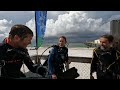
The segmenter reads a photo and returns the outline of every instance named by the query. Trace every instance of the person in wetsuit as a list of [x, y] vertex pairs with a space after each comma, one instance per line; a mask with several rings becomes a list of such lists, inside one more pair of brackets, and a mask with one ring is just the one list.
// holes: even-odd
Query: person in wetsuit
[[99, 40], [100, 40], [100, 44], [99, 47], [95, 48], [93, 51], [93, 57], [91, 63], [90, 78], [90, 79], [94, 79], [93, 74], [95, 71], [97, 75], [97, 79], [119, 79], [120, 71], [120, 52], [113, 47], [113, 41], [114, 39], [112, 35], [104, 35], [102, 36], [101, 36]]
[[65, 68], [64, 67], [65, 62], [66, 63], [70, 63], [70, 61], [68, 62], [68, 48], [64, 45], [68, 42], [67, 41], [65, 36], [62, 36], [59, 38], [58, 45], [54, 45], [50, 52], [49, 56], [48, 57], [48, 73], [50, 77], [50, 79], [57, 79], [57, 76], [62, 73], [63, 73], [63, 72]]
[[18, 25], [14, 25], [11, 29], [9, 33], [9, 34], [8, 38], [5, 38], [3, 42], [0, 46], [0, 56], [1, 72], [1, 77], [6, 78], [16, 78], [25, 77], [25, 76], [20, 70], [23, 63], [26, 65], [31, 72], [41, 74], [39, 75], [44, 75], [46, 71], [47, 70], [39, 65], [33, 63], [29, 55], [28, 51], [26, 47], [30, 44], [33, 37], [33, 33], [31, 29], [30, 29], [26, 26], [25, 25], [17, 24]]

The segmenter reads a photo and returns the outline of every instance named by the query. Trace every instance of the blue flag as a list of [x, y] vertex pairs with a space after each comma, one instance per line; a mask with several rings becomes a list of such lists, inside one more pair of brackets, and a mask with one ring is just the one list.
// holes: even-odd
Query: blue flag
[[46, 21], [47, 15], [47, 11], [35, 11], [35, 18], [36, 32], [36, 47], [39, 48], [43, 42], [45, 32], [46, 28]]

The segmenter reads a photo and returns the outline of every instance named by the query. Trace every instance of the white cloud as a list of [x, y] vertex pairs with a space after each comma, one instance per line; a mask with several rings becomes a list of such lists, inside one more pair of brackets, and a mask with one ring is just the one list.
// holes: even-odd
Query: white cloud
[[26, 22], [26, 26], [28, 26], [33, 32], [34, 36], [33, 37], [33, 42], [36, 38], [35, 29], [35, 19], [34, 18], [30, 20], [31, 21]]
[[1, 20], [0, 21], [0, 25], [7, 25], [12, 23], [12, 19], [11, 21], [8, 21], [5, 19]]
[[[96, 19], [92, 18], [89, 18], [86, 12], [82, 11], [68, 11], [64, 14], [60, 15], [58, 15], [58, 19], [57, 20], [51, 19], [47, 19], [46, 28], [45, 37], [53, 36], [57, 36], [61, 34], [61, 35], [64, 34], [75, 32], [79, 34], [80, 33], [87, 32], [85, 33], [90, 32], [92, 33], [97, 32], [101, 32], [106, 31], [104, 32], [109, 32], [109, 23], [105, 24], [107, 23], [103, 24], [103, 19], [101, 18]], [[32, 19], [26, 23], [27, 26], [33, 30], [35, 36], [35, 23], [34, 19]]]
[[9, 21], [5, 19], [1, 20], [0, 21], [0, 36], [1, 40], [2, 40], [9, 35], [9, 32], [12, 25], [12, 20]]
[[110, 16], [112, 17], [108, 19], [109, 21], [116, 20], [120, 20], [120, 15], [112, 15], [114, 16]]
[[[57, 36], [58, 37], [60, 35], [68, 35], [72, 37], [73, 35], [76, 36], [74, 35], [78, 36], [81, 35], [85, 37], [88, 35], [93, 35], [93, 38], [95, 34], [99, 35], [100, 34], [109, 33], [110, 31], [110, 23], [109, 21], [114, 19], [118, 19], [120, 16], [118, 15], [114, 15], [119, 13], [120, 13], [120, 12], [115, 12], [114, 14], [114, 11], [112, 16], [112, 12], [108, 12], [108, 15], [107, 13], [107, 12], [103, 12], [104, 15], [98, 15], [103, 13], [101, 12], [99, 12], [95, 11], [92, 15], [92, 11], [91, 13], [86, 11], [68, 11], [60, 13], [59, 11], [57, 12], [54, 11], [50, 12], [49, 10], [48, 16], [49, 18], [49, 15], [53, 15], [53, 19], [48, 18], [47, 20], [46, 27], [45, 37], [53, 36]], [[31, 28], [34, 32], [35, 34], [35, 23], [34, 19], [32, 19], [26, 23], [27, 26]], [[55, 15], [58, 18], [54, 19]], [[107, 15], [108, 16], [110, 17], [108, 19]], [[107, 17], [107, 18], [106, 20], [105, 17]], [[98, 17], [96, 16], [97, 14], [98, 16]], [[70, 34], [73, 33], [75, 34]]]
[[35, 22], [34, 18], [32, 19], [26, 23], [26, 27], [27, 25], [33, 32], [35, 36]]
[[85, 31], [87, 31], [96, 32], [102, 25], [102, 20], [103, 22], [102, 18], [97, 19], [89, 18], [87, 17], [87, 13], [86, 13], [83, 11], [72, 11], [68, 12], [62, 15], [59, 15], [57, 20], [55, 21], [52, 19], [48, 20], [50, 19], [47, 20], [46, 35], [47, 36], [56, 36], [60, 34], [70, 33], [74, 32], [81, 33]]
[[[77, 34], [79, 37], [79, 34], [84, 35], [84, 36], [88, 34], [94, 35], [94, 33], [109, 33], [110, 29], [110, 25], [109, 21], [113, 20], [114, 19], [120, 19], [120, 11], [86, 11], [48, 11], [48, 15], [47, 19], [45, 37], [53, 36], [64, 35], [68, 35], [72, 37], [73, 34], [70, 34], [74, 32], [75, 36]], [[34, 11], [0, 11], [0, 38], [2, 39], [7, 36], [8, 36], [8, 34], [12, 25], [17, 24], [25, 24], [34, 31], [34, 37], [35, 35], [35, 26], [34, 15]], [[34, 38], [35, 40], [35, 37]]]
[[110, 32], [110, 22], [108, 22], [104, 24], [98, 29], [99, 32], [108, 33]]

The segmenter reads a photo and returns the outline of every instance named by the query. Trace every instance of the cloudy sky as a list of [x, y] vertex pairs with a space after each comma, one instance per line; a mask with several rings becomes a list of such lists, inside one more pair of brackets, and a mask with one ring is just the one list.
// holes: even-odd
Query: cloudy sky
[[[51, 42], [51, 43], [57, 40], [57, 36], [58, 37], [62, 35], [65, 35], [70, 43], [77, 43], [81, 42], [90, 41], [96, 39], [101, 35], [110, 32], [110, 21], [114, 19], [119, 19], [120, 17], [120, 11], [48, 11], [47, 16], [47, 22], [46, 26], [45, 39], [44, 41], [47, 43], [47, 42]], [[35, 23], [34, 19], [35, 19], [34, 15], [34, 11], [0, 11], [0, 42], [6, 37], [7, 37], [11, 27], [15, 24], [22, 24], [26, 25], [33, 30], [33, 31], [35, 35]], [[35, 36], [33, 39], [33, 42], [35, 42]]]

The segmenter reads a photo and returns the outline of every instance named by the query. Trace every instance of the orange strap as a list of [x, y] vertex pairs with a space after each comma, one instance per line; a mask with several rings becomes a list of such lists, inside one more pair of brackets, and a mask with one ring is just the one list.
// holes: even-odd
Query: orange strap
[[7, 38], [5, 38], [5, 43], [8, 43], [9, 41], [9, 39]]
[[5, 43], [9, 44], [10, 45], [11, 45], [10, 40], [9, 38], [5, 38]]

